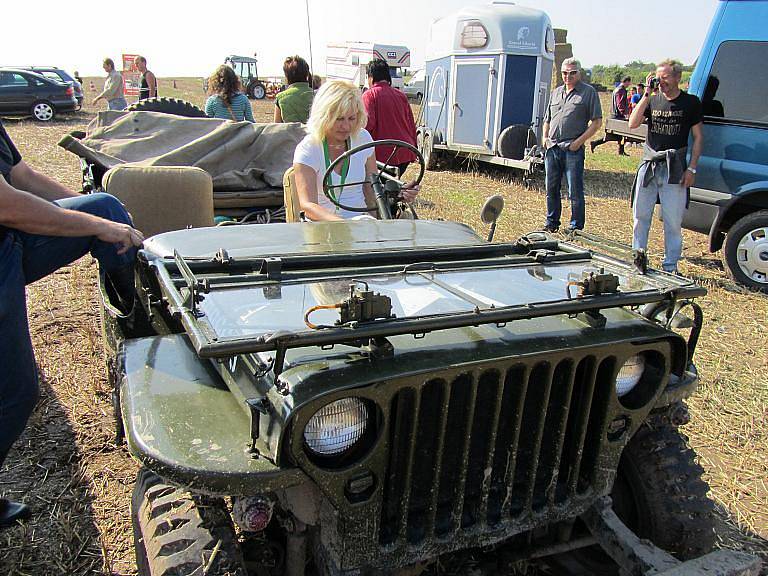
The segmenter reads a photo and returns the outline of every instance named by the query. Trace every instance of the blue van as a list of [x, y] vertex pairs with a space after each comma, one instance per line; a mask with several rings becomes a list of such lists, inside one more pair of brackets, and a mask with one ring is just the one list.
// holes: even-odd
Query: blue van
[[696, 178], [696, 185], [691, 190], [691, 202], [683, 223], [685, 228], [709, 235], [709, 251], [718, 251], [725, 242], [724, 260], [729, 272], [736, 281], [768, 294], [768, 0], [725, 0], [720, 2], [692, 76], [689, 91], [701, 98], [704, 115], [704, 144]]

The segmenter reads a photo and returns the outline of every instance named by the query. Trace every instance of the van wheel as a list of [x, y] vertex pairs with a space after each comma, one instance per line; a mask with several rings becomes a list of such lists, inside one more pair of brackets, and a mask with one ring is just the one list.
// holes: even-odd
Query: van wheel
[[54, 119], [55, 115], [55, 109], [52, 104], [46, 101], [39, 101], [34, 103], [31, 109], [31, 113], [35, 119], [41, 122], [48, 122]]
[[761, 210], [748, 215], [740, 219], [730, 228], [727, 234], [725, 249], [725, 262], [730, 275], [736, 282], [757, 290], [768, 293], [768, 210]]
[[171, 576], [179, 574], [205, 574], [209, 576], [247, 576], [244, 560], [227, 510], [222, 500], [194, 494], [166, 483], [157, 475], [146, 469], [140, 469], [132, 498], [132, 518], [137, 565], [139, 576]]

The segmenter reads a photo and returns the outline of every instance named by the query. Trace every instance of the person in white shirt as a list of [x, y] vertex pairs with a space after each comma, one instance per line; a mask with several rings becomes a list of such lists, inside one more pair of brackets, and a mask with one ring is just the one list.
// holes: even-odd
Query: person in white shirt
[[[314, 99], [308, 123], [309, 134], [300, 142], [295, 151], [293, 165], [297, 191], [301, 209], [311, 221], [336, 220], [355, 217], [363, 213], [344, 210], [334, 205], [323, 193], [322, 180], [328, 166], [347, 150], [372, 141], [371, 135], [364, 129], [367, 119], [359, 88], [348, 82], [334, 80], [326, 83], [320, 88]], [[370, 148], [352, 156], [346, 161], [340, 163], [331, 175], [332, 185], [367, 181], [370, 174], [377, 172], [375, 149]], [[332, 189], [338, 202], [347, 206], [364, 208], [368, 207], [375, 213], [375, 199], [371, 185], [367, 183]]]

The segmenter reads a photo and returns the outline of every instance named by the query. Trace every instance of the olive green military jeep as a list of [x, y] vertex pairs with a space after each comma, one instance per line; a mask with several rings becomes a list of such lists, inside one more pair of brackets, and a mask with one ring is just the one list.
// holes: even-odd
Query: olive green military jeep
[[[326, 223], [287, 223], [180, 230], [156, 235], [145, 242], [136, 266], [140, 305], [127, 317], [111, 304], [109, 287], [102, 286], [105, 333], [117, 414], [131, 453], [141, 464], [131, 505], [140, 575], [267, 575], [460, 574], [465, 567], [501, 575], [519, 562], [543, 559], [562, 574], [757, 574], [758, 560], [740, 552], [710, 551], [714, 538], [707, 486], [679, 427], [689, 420], [683, 401], [699, 383], [692, 359], [702, 320], [696, 300], [705, 290], [679, 277], [651, 270], [640, 275], [631, 264], [537, 232], [510, 243], [490, 243], [462, 224], [441, 221], [366, 219]], [[493, 223], [501, 208], [492, 200], [484, 219]]]

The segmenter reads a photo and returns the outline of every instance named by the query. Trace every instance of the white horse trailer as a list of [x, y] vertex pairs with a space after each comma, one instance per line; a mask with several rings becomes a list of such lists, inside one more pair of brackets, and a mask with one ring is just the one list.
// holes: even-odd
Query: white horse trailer
[[508, 166], [531, 172], [544, 161], [540, 145], [542, 125], [550, 91], [555, 48], [554, 35], [549, 16], [540, 10], [517, 6], [510, 2], [494, 1], [488, 4], [471, 6], [433, 22], [427, 50], [425, 96], [423, 101], [422, 120], [417, 132], [421, 149], [432, 168], [438, 155], [449, 151], [461, 155], [469, 155], [481, 161]]

